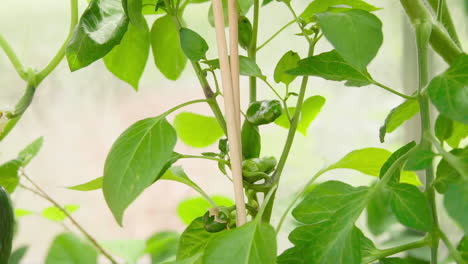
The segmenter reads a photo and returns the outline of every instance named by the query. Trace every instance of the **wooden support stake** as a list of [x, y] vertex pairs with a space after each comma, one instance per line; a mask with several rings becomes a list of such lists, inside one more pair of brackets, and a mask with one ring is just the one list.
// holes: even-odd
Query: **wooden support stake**
[[[238, 14], [236, 0], [229, 0], [228, 3], [229, 23], [230, 51], [230, 59], [232, 86], [234, 98], [235, 111], [238, 124], [237, 126], [240, 130], [240, 97], [239, 78], [239, 68], [238, 31]], [[239, 130], [239, 135], [241, 134]]]
[[224, 101], [226, 114], [228, 135], [228, 140], [230, 148], [231, 168], [233, 179], [237, 218], [237, 226], [243, 225], [246, 221], [246, 214], [241, 166], [241, 152], [240, 131], [238, 119], [236, 116], [236, 110], [234, 98], [234, 93], [232, 85], [232, 78], [229, 61], [225, 31], [223, 8], [221, 0], [212, 0], [213, 10], [215, 25], [220, 66], [224, 96]]

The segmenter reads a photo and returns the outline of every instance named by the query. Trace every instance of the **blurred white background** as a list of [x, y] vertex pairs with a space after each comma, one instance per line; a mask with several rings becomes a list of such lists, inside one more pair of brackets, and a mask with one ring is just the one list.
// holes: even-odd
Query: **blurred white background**
[[[180, 184], [164, 181], [149, 187], [126, 212], [123, 229], [117, 225], [105, 203], [101, 191], [79, 192], [67, 190], [63, 187], [82, 183], [102, 175], [104, 161], [111, 145], [121, 132], [135, 121], [158, 114], [181, 102], [202, 97], [202, 91], [191, 68], [187, 66], [181, 78], [176, 82], [168, 81], [158, 72], [150, 55], [138, 92], [108, 72], [101, 60], [86, 68], [71, 74], [65, 61], [41, 84], [32, 105], [16, 128], [0, 145], [0, 161], [7, 161], [26, 145], [39, 136], [44, 136], [44, 145], [40, 153], [27, 168], [27, 172], [53, 197], [63, 204], [78, 204], [82, 207], [73, 215], [92, 234], [100, 240], [125, 239], [146, 239], [155, 231], [170, 230], [182, 231], [184, 226], [176, 214], [177, 204], [185, 198], [196, 196], [195, 192]], [[340, 83], [311, 78], [307, 95], [323, 95], [327, 100], [325, 106], [310, 128], [307, 138], [298, 133], [282, 180], [275, 212], [281, 213], [291, 197], [318, 169], [337, 160], [351, 150], [367, 147], [381, 147], [393, 150], [408, 140], [403, 129], [391, 134], [384, 145], [379, 142], [378, 131], [389, 111], [400, 103], [401, 99], [374, 86], [358, 88], [346, 87]], [[69, 20], [69, 2], [64, 0], [3, 0], [0, 9], [0, 31], [15, 49], [24, 65], [41, 69], [55, 53], [66, 36]], [[369, 71], [377, 80], [400, 91], [404, 90], [402, 79], [404, 57], [403, 49], [414, 49], [403, 44], [404, 15], [398, 0], [387, 1], [369, 0], [373, 4], [384, 9], [375, 12], [384, 23], [384, 43], [375, 59], [369, 67]], [[16, 245], [32, 245], [24, 263], [41, 264], [51, 241], [64, 227], [37, 216], [21, 218]], [[258, 63], [266, 75], [272, 75], [276, 63], [287, 50], [296, 50], [304, 58], [307, 46], [301, 37], [292, 35], [299, 31], [294, 24], [258, 54]], [[232, 195], [231, 184], [216, 171], [216, 164], [199, 160], [193, 161], [180, 161], [188, 174], [210, 194]], [[0, 109], [12, 107], [21, 95], [25, 86], [12, 67], [4, 54], [0, 51]], [[214, 30], [208, 24], [207, 16], [208, 4], [190, 5], [185, 15], [186, 24], [205, 38], [210, 45], [209, 58], [216, 57]], [[261, 10], [259, 44], [293, 18], [280, 3], [274, 2]], [[262, 154], [279, 156], [287, 131], [274, 125], [262, 127], [263, 145]], [[17, 207], [39, 212], [49, 204], [25, 190], [18, 189], [13, 198]], [[462, 8], [462, 0], [448, 0], [455, 20], [459, 34], [466, 48], [468, 27]], [[337, 171], [326, 175], [323, 180], [335, 177], [354, 184], [368, 184], [372, 178], [350, 171]], [[200, 153], [210, 149], [192, 149], [179, 142], [176, 149], [180, 153]], [[184, 110], [210, 115], [209, 107], [197, 105]], [[259, 83], [259, 98], [274, 98], [267, 88]], [[323, 40], [316, 52], [330, 51], [330, 46]], [[299, 13], [309, 1], [293, 1]], [[246, 99], [248, 93], [247, 80], [243, 77], [242, 91]], [[280, 248], [284, 249], [288, 244], [285, 232], [281, 237]], [[439, 72], [445, 66], [436, 59], [434, 71]], [[87, 0], [80, 0], [80, 13], [86, 8]], [[300, 82], [296, 81], [291, 87], [297, 90]], [[405, 87], [408, 94], [414, 87]], [[156, 18], [150, 17], [149, 23]]]

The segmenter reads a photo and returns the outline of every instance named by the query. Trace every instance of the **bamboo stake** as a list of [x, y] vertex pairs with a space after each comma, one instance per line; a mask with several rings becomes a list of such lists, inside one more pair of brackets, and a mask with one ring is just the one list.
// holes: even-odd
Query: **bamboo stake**
[[[234, 98], [235, 111], [238, 124], [237, 125], [238, 129], [240, 130], [240, 100], [239, 77], [239, 61], [238, 38], [238, 16], [236, 0], [229, 0], [228, 3], [229, 20], [230, 54], [230, 60], [231, 72], [232, 86]], [[240, 132], [239, 130], [239, 136]]]
[[225, 27], [224, 20], [223, 8], [221, 0], [212, 0], [213, 10], [215, 25], [220, 66], [224, 96], [224, 101], [227, 120], [228, 138], [230, 147], [231, 167], [233, 178], [234, 192], [236, 205], [237, 221], [238, 226], [243, 225], [246, 221], [246, 210], [244, 200], [243, 181], [242, 183], [240, 138], [238, 124], [236, 116], [236, 110], [234, 100], [234, 94], [232, 86], [232, 77], [229, 62], [226, 38], [224, 28]]

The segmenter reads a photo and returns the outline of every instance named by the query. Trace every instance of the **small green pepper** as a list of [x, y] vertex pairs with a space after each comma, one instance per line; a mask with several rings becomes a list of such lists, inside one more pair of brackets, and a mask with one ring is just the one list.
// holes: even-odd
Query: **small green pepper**
[[270, 176], [267, 175], [272, 172], [275, 167], [277, 162], [275, 158], [271, 156], [268, 157], [248, 159], [243, 161], [242, 166], [242, 173], [245, 181], [250, 182], [248, 183], [253, 183], [262, 179], [266, 179]]
[[263, 101], [252, 102], [249, 107], [246, 114], [247, 116], [247, 120], [251, 123], [257, 126], [274, 122], [282, 113], [282, 109], [281, 104], [278, 100], [267, 100]]
[[239, 32], [239, 42], [240, 46], [246, 50], [250, 47], [252, 40], [252, 25], [248, 18], [244, 16], [240, 16], [238, 24]]
[[212, 233], [216, 233], [226, 229], [230, 221], [230, 216], [229, 218], [230, 212], [225, 208], [221, 207], [219, 208], [212, 208], [210, 209], [204, 214], [203, 219], [204, 228], [207, 232]]

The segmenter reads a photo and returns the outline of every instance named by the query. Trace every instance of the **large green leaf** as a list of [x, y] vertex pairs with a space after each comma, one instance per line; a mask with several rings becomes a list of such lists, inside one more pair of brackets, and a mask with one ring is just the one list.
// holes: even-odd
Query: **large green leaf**
[[386, 231], [390, 225], [396, 222], [395, 216], [391, 210], [390, 206], [390, 202], [391, 192], [383, 187], [379, 192], [374, 194], [372, 198], [369, 202], [367, 208], [367, 221], [368, 227], [372, 234], [376, 236], [380, 235]]
[[328, 167], [328, 170], [337, 169], [351, 169], [356, 170], [368, 175], [374, 176], [378, 176], [381, 168], [383, 165], [391, 155], [391, 152], [387, 150], [379, 148], [365, 148], [350, 152], [339, 161], [332, 165]]
[[132, 24], [130, 24], [127, 31], [119, 45], [116, 46], [103, 58], [107, 69], [120, 79], [128, 83], [137, 91], [139, 82], [145, 68], [149, 53], [150, 43], [148, 29], [147, 25], [145, 23], [145, 29], [140, 29]]
[[365, 71], [367, 66], [376, 55], [383, 41], [382, 24], [380, 20], [374, 15], [366, 11], [356, 9], [345, 12], [336, 13], [329, 12], [318, 14], [318, 23], [324, 35], [335, 48], [338, 53], [349, 63], [361, 72]]
[[206, 116], [194, 113], [186, 112], [180, 112], [174, 119], [173, 123], [175, 128], [177, 132], [178, 137], [186, 144], [193, 147], [200, 148], [206, 147], [216, 143], [218, 139], [222, 137], [224, 133], [222, 129], [219, 125], [216, 118], [210, 116]]
[[453, 121], [453, 125], [452, 132], [451, 136], [445, 141], [453, 148], [458, 148], [460, 144], [461, 141], [467, 137], [468, 137], [468, 125], [455, 121]]
[[460, 241], [457, 247], [457, 250], [460, 252], [463, 259], [463, 260], [468, 261], [468, 236], [466, 235], [464, 235], [462, 239]]
[[158, 18], [154, 23], [151, 29], [151, 44], [155, 63], [158, 68], [165, 77], [171, 80], [177, 80], [186, 66], [187, 59], [181, 48], [179, 34], [176, 26], [171, 16], [165, 14], [165, 16]]
[[108, 205], [117, 221], [121, 226], [124, 211], [139, 195], [159, 177], [162, 176], [161, 171], [164, 167], [166, 163], [172, 156], [177, 139], [176, 133], [174, 129], [166, 120], [164, 116], [152, 117], [137, 122], [122, 133], [113, 145], [107, 157], [104, 170], [103, 188], [104, 196]]
[[303, 12], [300, 16], [303, 19], [308, 22], [311, 21], [314, 15], [325, 12], [331, 7], [338, 6], [347, 6], [351, 7], [355, 9], [359, 9], [369, 11], [374, 11], [379, 9], [361, 0], [315, 0], [310, 3]]
[[[289, 238], [295, 247], [284, 253], [279, 258], [278, 263], [284, 264], [289, 263], [312, 263], [331, 264], [339, 263], [360, 264], [362, 259], [361, 248], [361, 241], [362, 233], [354, 225], [359, 216], [367, 205], [369, 197], [368, 187], [352, 187], [344, 183], [335, 181], [322, 183], [322, 184], [313, 189], [297, 207], [294, 211], [294, 216], [299, 216], [298, 220], [304, 225], [298, 227], [290, 234]], [[321, 200], [325, 200], [329, 202], [322, 203]], [[296, 254], [296, 258], [291, 256]]]
[[267, 223], [263, 223], [259, 218], [242, 226], [234, 229], [222, 232], [217, 235], [210, 240], [207, 245], [203, 257], [203, 264], [217, 264], [221, 263], [228, 264], [248, 264], [271, 263], [276, 263], [277, 246], [276, 243], [276, 233], [272, 226]]
[[410, 170], [414, 171], [426, 169], [431, 168], [433, 159], [436, 155], [435, 153], [434, 153], [430, 150], [426, 150], [423, 146], [419, 145], [408, 155], [407, 161], [404, 167], [405, 170]]
[[[147, 29], [147, 24], [142, 12], [143, 10], [143, 6], [145, 3], [141, 0], [122, 0], [122, 4], [130, 21], [131, 24], [141, 30], [143, 30]], [[153, 5], [153, 9], [154, 11], [154, 7]]]
[[91, 264], [96, 264], [98, 255], [95, 249], [90, 245], [84, 242], [79, 238], [72, 234], [67, 233], [59, 235], [54, 239], [46, 257], [45, 264], [84, 264], [82, 263]]
[[390, 190], [392, 191], [391, 200], [391, 207], [398, 220], [403, 224], [409, 227], [422, 231], [429, 231], [432, 227], [432, 221], [431, 210], [429, 206], [429, 203], [425, 195], [415, 186], [407, 184], [390, 184]]
[[[327, 100], [324, 97], [316, 95], [318, 96], [313, 96], [306, 99], [303, 104], [301, 111], [300, 118], [298, 125], [297, 130], [298, 131], [305, 136], [307, 135], [307, 131], [310, 125], [319, 113]], [[289, 130], [290, 124], [285, 109], [279, 118], [278, 116], [274, 123]], [[289, 107], [288, 110], [291, 116], [295, 114], [295, 107]]]
[[431, 101], [440, 112], [446, 116], [452, 119], [468, 125], [468, 54], [464, 54], [459, 56], [453, 64], [443, 73], [432, 80], [427, 88]]
[[366, 70], [359, 70], [344, 60], [336, 50], [332, 50], [318, 55], [309, 57], [298, 62], [298, 66], [295, 68], [285, 72], [292, 75], [309, 76], [315, 76], [334, 81], [346, 81], [345, 86], [364, 86], [372, 84], [373, 80]]
[[182, 234], [179, 241], [179, 245], [177, 253], [177, 260], [181, 260], [190, 258], [200, 253], [203, 253], [206, 247], [209, 240], [217, 234], [213, 233], [210, 233], [205, 230], [202, 217], [199, 217], [192, 222], [185, 230]]
[[[177, 212], [180, 218], [185, 224], [189, 224], [197, 218], [203, 215], [208, 209], [212, 207], [212, 206], [206, 199], [201, 197], [196, 197], [198, 198], [193, 198], [187, 199], [183, 201], [179, 204], [177, 208]], [[216, 205], [229, 207], [234, 205], [234, 202], [230, 199], [226, 197], [220, 196], [213, 196], [212, 199]]]
[[444, 197], [444, 205], [450, 217], [464, 230], [465, 234], [468, 234], [468, 182], [465, 180], [450, 184], [448, 187]]
[[451, 137], [453, 130], [453, 125], [454, 121], [448, 118], [441, 114], [439, 114], [435, 122], [434, 127], [435, 136], [439, 139], [440, 143], [446, 140]]
[[405, 260], [400, 258], [384, 258], [379, 261], [379, 264], [407, 264], [409, 263]]
[[145, 252], [150, 254], [151, 258], [152, 264], [158, 264], [175, 258], [177, 251], [178, 244], [179, 238], [179, 234], [175, 232], [166, 231], [164, 232], [159, 232], [153, 235], [147, 240], [146, 245], [147, 246]]
[[89, 5], [82, 15], [80, 20], [66, 48], [66, 54], [69, 66], [72, 71], [78, 70], [105, 56], [115, 46], [119, 44], [125, 33], [129, 22], [123, 8], [120, 0], [93, 0]]
[[[49, 220], [57, 222], [61, 222], [64, 221], [67, 217], [65, 213], [62, 210], [57, 207], [53, 206], [54, 207], [49, 207], [43, 210], [42, 212], [42, 216]], [[71, 214], [79, 209], [78, 205], [69, 204], [71, 205], [65, 205], [64, 208], [69, 214]]]
[[22, 160], [22, 165], [20, 166], [24, 167], [29, 164], [30, 161], [37, 155], [41, 148], [43, 144], [43, 137], [39, 137], [23, 149], [18, 155], [18, 159]]
[[297, 65], [300, 60], [299, 54], [293, 51], [287, 51], [281, 58], [277, 64], [275, 68], [274, 74], [274, 78], [275, 82], [279, 83], [281, 82], [285, 84], [287, 87], [296, 77], [296, 76], [286, 73], [286, 70], [289, 70], [297, 67]]
[[[449, 184], [458, 182], [462, 177], [458, 171], [454, 168], [450, 164], [446, 159], [442, 159], [437, 166], [436, 177], [434, 184], [435, 187], [439, 193], [445, 193], [449, 185]], [[468, 146], [463, 149], [454, 149], [449, 153], [468, 163]]]
[[209, 49], [208, 45], [204, 39], [200, 35], [193, 31], [187, 28], [181, 28], [179, 32], [180, 37], [181, 47], [187, 58], [193, 61], [198, 61], [206, 57], [206, 53]]
[[[390, 156], [385, 162], [380, 169], [379, 178], [383, 178], [389, 169], [400, 157], [404, 155], [414, 147], [416, 146], [416, 142], [411, 142], [393, 152]], [[406, 183], [418, 186], [422, 184], [421, 183], [418, 177], [414, 172], [410, 171], [401, 171], [401, 167], [391, 175], [389, 181], [393, 183]]]
[[0, 186], [2, 186], [10, 193], [11, 193], [15, 190], [19, 183], [19, 178], [18, 171], [22, 164], [22, 160], [18, 159], [14, 159], [7, 162], [1, 165], [0, 166]]
[[385, 135], [393, 132], [399, 127], [406, 121], [410, 119], [414, 116], [419, 112], [419, 104], [417, 100], [407, 100], [389, 112], [385, 120], [384, 125], [380, 129], [379, 137], [381, 142], [384, 143]]

